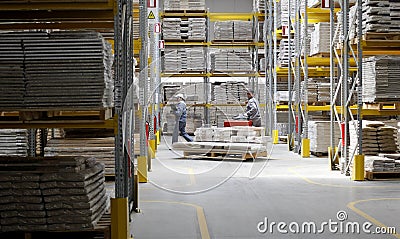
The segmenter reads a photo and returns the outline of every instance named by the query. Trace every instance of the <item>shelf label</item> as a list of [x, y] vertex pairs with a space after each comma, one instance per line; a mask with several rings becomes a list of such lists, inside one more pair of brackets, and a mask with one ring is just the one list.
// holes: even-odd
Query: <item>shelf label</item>
[[330, 0], [322, 0], [321, 4], [321, 8], [330, 8]]
[[148, 19], [155, 19], [155, 15], [154, 15], [153, 11], [149, 11], [151, 12], [148, 14]]
[[147, 4], [149, 5], [146, 5], [150, 8], [156, 8], [156, 0], [147, 0]]
[[158, 44], [159, 48], [160, 49], [164, 49], [165, 47], [165, 41], [163, 40], [159, 40]]
[[288, 30], [289, 32], [288, 26], [282, 26], [282, 36], [288, 36]]
[[154, 33], [161, 33], [161, 23], [155, 23], [154, 26]]

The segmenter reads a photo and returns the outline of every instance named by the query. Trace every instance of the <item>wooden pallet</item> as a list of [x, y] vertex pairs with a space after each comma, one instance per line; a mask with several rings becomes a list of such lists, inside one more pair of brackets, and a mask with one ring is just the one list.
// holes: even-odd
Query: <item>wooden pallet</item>
[[184, 10], [184, 9], [179, 10], [181, 9], [178, 9], [174, 10], [164, 10], [164, 11], [166, 14], [171, 13], [179, 13], [183, 14], [198, 13], [202, 13], [206, 14], [207, 12], [207, 10], [198, 10], [188, 9]]
[[59, 110], [37, 109], [18, 111], [4, 111], [0, 112], [0, 118], [4, 117], [11, 118], [24, 121], [54, 119], [69, 119], [73, 118], [78, 119], [84, 119], [107, 120], [113, 117], [113, 108], [106, 108], [104, 109], [94, 110], [90, 109], [86, 110], [79, 110], [73, 109]]
[[310, 56], [314, 57], [329, 58], [330, 57], [330, 53], [328, 52], [322, 52], [318, 53], [312, 55]]
[[244, 40], [240, 39], [234, 40], [236, 39], [215, 39], [211, 42], [214, 43], [225, 43], [232, 44], [239, 43], [237, 44], [242, 43], [254, 43], [254, 40], [252, 39]]
[[202, 43], [206, 44], [207, 43], [206, 40], [192, 39], [170, 39], [166, 38], [168, 39], [163, 39], [167, 42], [180, 42], [187, 43], [185, 42], [192, 43]]
[[224, 160], [240, 160], [242, 161], [251, 160], [255, 159], [259, 157], [265, 157], [267, 156], [267, 152], [252, 153], [241, 153], [243, 154], [236, 153], [232, 154], [228, 153], [222, 153], [212, 152], [200, 155], [197, 153], [192, 152], [184, 151], [184, 158], [197, 159], [203, 159]]
[[400, 103], [398, 102], [383, 102], [379, 103], [364, 103], [363, 106], [364, 109], [369, 109], [381, 111], [396, 110], [400, 110]]
[[373, 172], [365, 171], [365, 179], [370, 180], [400, 180], [400, 172]]
[[385, 33], [381, 32], [370, 32], [363, 34], [362, 39], [363, 40], [365, 41], [370, 40], [400, 40], [400, 33], [398, 32], [389, 32]]
[[328, 156], [328, 152], [315, 152], [311, 151], [311, 154], [317, 157], [324, 157]]
[[92, 238], [111, 239], [111, 214], [104, 214], [94, 228], [90, 229], [83, 229], [80, 231], [56, 231], [52, 232], [48, 231], [44, 232], [12, 232], [0, 233], [0, 238], [15, 239], [31, 239], [40, 238], [44, 239], [51, 238], [63, 239], [72, 238]]

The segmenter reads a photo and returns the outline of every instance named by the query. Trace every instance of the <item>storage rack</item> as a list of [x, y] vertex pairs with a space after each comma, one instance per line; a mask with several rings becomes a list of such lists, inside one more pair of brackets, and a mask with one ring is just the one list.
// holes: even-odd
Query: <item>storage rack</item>
[[[162, 14], [162, 18], [173, 17], [206, 17], [206, 22], [207, 32], [205, 41], [165, 41], [165, 46], [175, 46], [179, 47], [188, 46], [202, 46], [205, 48], [206, 70], [203, 72], [164, 72], [160, 75], [163, 77], [202, 77], [204, 85], [206, 99], [204, 104], [196, 104], [196, 107], [204, 107], [205, 124], [210, 124], [210, 110], [212, 107], [227, 106], [243, 106], [240, 104], [211, 104], [210, 93], [211, 86], [210, 79], [214, 77], [247, 77], [249, 80], [249, 84], [253, 90], [257, 87], [259, 72], [254, 69], [258, 69], [257, 56], [258, 47], [264, 44], [259, 42], [258, 38], [254, 38], [252, 42], [240, 42], [235, 41], [223, 42], [214, 42], [210, 40], [210, 23], [216, 21], [243, 20], [249, 20], [253, 21], [253, 29], [255, 29], [258, 23], [258, 18], [260, 17], [260, 13], [218, 13], [206, 11], [201, 11], [197, 10], [193, 11], [189, 10], [181, 11], [164, 11]], [[233, 73], [223, 72], [212, 72], [210, 68], [209, 49], [210, 47], [221, 48], [247, 48], [252, 49], [253, 55], [252, 70], [248, 72], [239, 73], [231, 72]]]
[[[115, 145], [115, 199], [111, 200], [112, 214], [112, 230], [114, 235], [124, 233], [123, 230], [117, 233], [117, 224], [119, 229], [126, 228], [124, 238], [129, 238], [129, 224], [128, 211], [137, 210], [137, 194], [134, 193], [136, 189], [134, 178], [129, 176], [128, 167], [134, 170], [133, 157], [133, 131], [128, 123], [134, 120], [133, 115], [132, 95], [128, 94], [128, 89], [132, 85], [133, 75], [133, 42], [131, 38], [132, 32], [132, 1], [124, 0], [100, 0], [91, 2], [79, 1], [48, 1], [44, 2], [36, 1], [4, 1], [0, 2], [1, 20], [0, 30], [31, 29], [77, 29], [94, 30], [100, 32], [114, 44], [115, 60], [115, 115], [112, 119], [86, 120], [78, 119], [82, 112], [70, 112], [72, 119], [54, 120], [25, 120], [0, 121], [0, 128], [22, 128], [35, 129], [58, 128], [107, 128], [114, 129], [116, 134]], [[123, 133], [127, 134], [126, 142], [123, 142]], [[31, 133], [31, 145], [34, 141]]]

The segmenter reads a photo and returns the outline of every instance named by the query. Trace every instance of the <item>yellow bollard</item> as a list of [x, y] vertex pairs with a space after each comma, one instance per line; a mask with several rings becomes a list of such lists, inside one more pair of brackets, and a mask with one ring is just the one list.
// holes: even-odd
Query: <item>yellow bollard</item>
[[363, 181], [364, 179], [364, 155], [355, 155], [354, 160], [352, 174], [352, 180], [355, 181]]
[[161, 141], [161, 136], [160, 131], [159, 129], [156, 133], [157, 146], [158, 145], [160, 145]]
[[301, 156], [304, 158], [306, 158], [310, 157], [310, 139], [304, 138], [302, 139], [302, 143]]
[[156, 141], [155, 139], [153, 140], [149, 140], [149, 144], [150, 150], [149, 149], [150, 155], [150, 156], [153, 160], [155, 158], [156, 148]]
[[272, 132], [273, 140], [273, 144], [278, 144], [279, 142], [279, 131], [277, 130], [273, 130]]
[[147, 163], [147, 157], [145, 156], [138, 156], [137, 161], [138, 159], [138, 164], [137, 169], [138, 167], [138, 172], [139, 182], [142, 183], [147, 183], [148, 181], [148, 173], [147, 168], [148, 170]]
[[129, 214], [128, 203], [128, 198], [111, 198], [111, 238], [114, 239], [126, 239], [130, 238]]

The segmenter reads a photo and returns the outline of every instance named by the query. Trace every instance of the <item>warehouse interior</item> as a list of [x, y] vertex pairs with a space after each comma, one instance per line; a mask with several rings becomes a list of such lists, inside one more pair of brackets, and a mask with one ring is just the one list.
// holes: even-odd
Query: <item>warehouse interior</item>
[[2, 0], [0, 7], [0, 238], [11, 239], [64, 238], [101, 239], [214, 238], [400, 238], [400, 135], [398, 87], [400, 60], [400, 3], [393, 0], [182, 0]]

